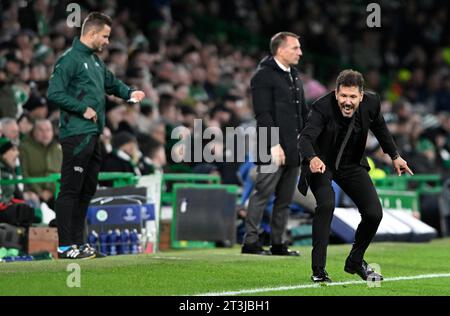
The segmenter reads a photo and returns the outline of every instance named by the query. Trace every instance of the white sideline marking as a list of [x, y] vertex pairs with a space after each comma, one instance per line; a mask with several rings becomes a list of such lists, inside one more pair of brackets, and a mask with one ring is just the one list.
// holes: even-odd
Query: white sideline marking
[[[237, 291], [202, 293], [204, 294], [195, 294], [195, 296], [227, 296], [247, 294], [267, 292], [283, 291], [290, 290], [310, 288], [319, 288], [324, 287], [317, 283], [311, 284], [304, 284], [289, 286], [284, 286], [269, 288], [259, 288], [239, 290]], [[393, 282], [407, 280], [425, 279], [438, 278], [446, 278], [450, 277], [450, 273], [443, 274], [429, 274], [410, 276], [403, 276], [399, 277], [385, 278], [382, 282]], [[356, 281], [349, 281], [335, 282], [327, 284], [327, 287], [333, 286], [337, 286], [359, 284], [365, 284], [368, 282], [361, 280]]]
[[153, 256], [155, 257], [151, 257], [151, 259], [160, 259], [167, 260], [165, 259], [170, 260], [192, 260], [192, 258], [184, 257], [174, 257], [166, 256], [168, 257], [164, 256]]

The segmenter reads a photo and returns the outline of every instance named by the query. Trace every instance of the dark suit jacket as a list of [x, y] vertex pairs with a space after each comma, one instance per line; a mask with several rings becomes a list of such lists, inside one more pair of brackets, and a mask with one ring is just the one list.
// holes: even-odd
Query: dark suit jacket
[[[259, 127], [264, 127], [268, 128], [269, 132], [271, 127], [279, 127], [279, 142], [285, 153], [286, 157], [286, 165], [299, 166], [300, 162], [297, 139], [299, 134], [306, 123], [307, 111], [304, 95], [303, 86], [297, 70], [291, 66], [291, 74], [293, 81], [289, 78], [289, 73], [285, 72], [278, 66], [273, 57], [265, 57], [261, 62], [251, 80], [251, 88], [254, 112], [257, 123], [258, 145], [261, 141]], [[266, 154], [270, 156], [270, 147], [276, 145], [276, 142], [270, 142], [271, 138], [269, 133], [265, 142], [266, 146]], [[258, 151], [257, 160], [257, 164], [264, 164], [261, 160]]]
[[[341, 114], [335, 96], [335, 92], [333, 91], [313, 102], [306, 125], [301, 134], [299, 140], [300, 155], [302, 160], [302, 174], [299, 186], [300, 192], [305, 195], [308, 187], [309, 178], [310, 174], [309, 163], [310, 158], [317, 156], [326, 164], [327, 168], [333, 168], [335, 160], [336, 153], [339, 149], [337, 144], [338, 124], [337, 120]], [[392, 137], [380, 112], [380, 99], [379, 95], [373, 92], [365, 91], [363, 99], [359, 107], [359, 114], [361, 118], [361, 127], [362, 133], [359, 144], [352, 149], [360, 161], [360, 165], [370, 170], [366, 157], [364, 154], [369, 128], [378, 140], [384, 152], [394, 158], [397, 153], [397, 149]]]

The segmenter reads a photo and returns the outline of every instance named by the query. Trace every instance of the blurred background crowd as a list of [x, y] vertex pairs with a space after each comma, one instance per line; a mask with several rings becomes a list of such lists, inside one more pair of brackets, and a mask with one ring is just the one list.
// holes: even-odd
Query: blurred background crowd
[[[93, 1], [76, 1], [81, 6], [82, 20], [90, 11], [101, 11], [114, 18], [109, 48], [100, 54], [110, 70], [124, 82], [146, 92], [147, 99], [135, 106], [113, 97], [107, 97], [107, 127], [102, 135], [105, 155], [102, 171], [127, 171], [138, 175], [159, 172], [191, 172], [220, 174], [224, 183], [241, 184], [240, 163], [173, 163], [170, 150], [177, 141], [170, 138], [172, 130], [180, 125], [192, 130], [195, 119], [201, 119], [204, 127], [222, 128], [253, 125], [254, 121], [249, 90], [250, 79], [261, 58], [268, 54], [270, 37], [281, 30], [300, 34], [303, 56], [298, 67], [301, 72], [308, 104], [334, 87], [336, 75], [345, 67], [362, 71], [366, 81], [366, 88], [380, 93], [383, 114], [402, 155], [416, 173], [438, 173], [447, 179], [450, 169], [450, 8], [447, 2], [435, 0], [411, 1], [394, 0], [381, 2], [381, 28], [367, 28], [366, 1], [330, 1], [236, 0], [158, 0], [136, 1], [107, 0]], [[58, 107], [46, 101], [48, 82], [56, 60], [72, 43], [73, 38], [79, 35], [80, 29], [68, 27], [66, 6], [73, 1], [39, 0], [0, 0], [0, 126], [2, 163], [19, 176], [28, 177], [45, 176], [58, 170], [62, 157], [58, 141]], [[381, 174], [392, 173], [390, 158], [382, 152], [375, 138], [369, 137], [366, 151]], [[28, 199], [52, 202], [53, 188], [41, 184], [23, 188]], [[219, 143], [214, 150], [217, 156], [226, 156], [226, 151]]]

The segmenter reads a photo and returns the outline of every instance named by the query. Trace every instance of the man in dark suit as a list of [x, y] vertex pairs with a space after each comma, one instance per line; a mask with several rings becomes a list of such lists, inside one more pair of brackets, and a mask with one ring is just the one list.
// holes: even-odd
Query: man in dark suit
[[313, 282], [331, 282], [325, 269], [327, 249], [331, 222], [335, 205], [335, 197], [331, 182], [333, 180], [347, 193], [359, 209], [362, 219], [357, 229], [352, 249], [346, 261], [344, 269], [347, 273], [358, 274], [363, 280], [375, 278], [382, 281], [382, 276], [373, 271], [364, 260], [364, 254], [377, 230], [382, 217], [382, 208], [373, 184], [368, 174], [369, 167], [364, 152], [369, 129], [374, 133], [384, 152], [391, 157], [395, 171], [400, 176], [403, 172], [412, 173], [407, 164], [399, 155], [394, 142], [388, 130], [380, 110], [380, 99], [377, 94], [363, 91], [364, 79], [360, 73], [352, 70], [344, 70], [338, 75], [335, 92], [331, 92], [314, 102], [305, 127], [300, 136], [299, 143], [302, 165], [302, 176], [299, 185], [300, 192], [305, 195], [309, 184], [317, 202], [317, 206], [313, 222], [312, 278]]
[[[303, 86], [298, 72], [293, 66], [298, 64], [302, 53], [298, 35], [288, 32], [279, 32], [271, 38], [270, 46], [272, 55], [263, 59], [260, 63], [251, 81], [251, 88], [254, 112], [257, 123], [258, 147], [257, 163], [258, 165], [254, 191], [250, 199], [246, 221], [246, 232], [242, 249], [242, 253], [253, 254], [264, 254], [298, 256], [299, 252], [289, 250], [283, 239], [289, 212], [288, 206], [292, 200], [299, 172], [300, 160], [297, 141], [298, 136], [306, 121], [307, 112], [304, 95]], [[264, 210], [269, 200], [275, 192], [275, 198], [271, 221], [271, 245], [270, 252], [265, 251], [260, 243], [258, 234]], [[267, 153], [266, 161], [262, 156]]]

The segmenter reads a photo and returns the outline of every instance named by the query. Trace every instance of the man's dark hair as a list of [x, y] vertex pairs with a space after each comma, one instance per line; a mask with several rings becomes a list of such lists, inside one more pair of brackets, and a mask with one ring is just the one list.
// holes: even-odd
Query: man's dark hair
[[300, 37], [294, 33], [290, 32], [279, 32], [272, 37], [270, 43], [270, 50], [272, 55], [276, 55], [278, 48], [286, 41], [287, 37], [293, 37], [297, 39]]
[[351, 87], [356, 86], [358, 87], [360, 91], [362, 91], [364, 87], [364, 79], [361, 73], [357, 71], [355, 71], [351, 69], [346, 69], [341, 72], [338, 76], [336, 82], [336, 90], [339, 90], [340, 86]]
[[108, 16], [100, 12], [91, 12], [85, 19], [82, 26], [82, 33], [80, 34], [84, 35], [89, 31], [94, 28], [95, 28], [96, 32], [100, 30], [106, 25], [110, 27], [112, 26], [112, 19]]
[[174, 96], [168, 93], [164, 93], [160, 96], [158, 108], [160, 113], [160, 114], [164, 114], [172, 107], [176, 106], [176, 100]]
[[151, 136], [144, 134], [139, 134], [137, 137], [139, 148], [143, 154], [144, 155], [152, 159], [159, 148], [163, 147], [164, 149], [164, 145], [160, 142]]

